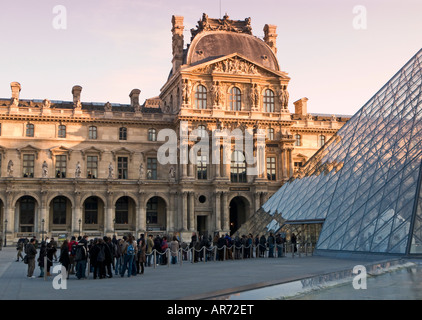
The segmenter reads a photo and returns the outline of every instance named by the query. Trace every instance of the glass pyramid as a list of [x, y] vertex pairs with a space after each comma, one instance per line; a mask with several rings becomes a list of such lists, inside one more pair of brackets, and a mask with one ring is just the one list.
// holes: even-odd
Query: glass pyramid
[[422, 192], [421, 188], [422, 128], [422, 49], [396, 75], [358, 111], [306, 164], [297, 178], [281, 187], [261, 208], [270, 215], [279, 215], [288, 222], [324, 221], [316, 249], [320, 250], [403, 254], [422, 253]]

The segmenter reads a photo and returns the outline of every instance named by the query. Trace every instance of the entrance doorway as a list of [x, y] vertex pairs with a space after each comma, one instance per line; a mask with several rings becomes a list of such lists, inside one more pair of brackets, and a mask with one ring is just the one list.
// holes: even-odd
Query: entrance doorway
[[232, 234], [238, 230], [241, 226], [242, 224], [246, 222], [248, 214], [247, 214], [249, 210], [249, 203], [244, 197], [238, 196], [232, 199], [230, 203], [230, 233]]
[[201, 235], [205, 237], [208, 237], [207, 220], [207, 216], [197, 216], [197, 228], [199, 235]]

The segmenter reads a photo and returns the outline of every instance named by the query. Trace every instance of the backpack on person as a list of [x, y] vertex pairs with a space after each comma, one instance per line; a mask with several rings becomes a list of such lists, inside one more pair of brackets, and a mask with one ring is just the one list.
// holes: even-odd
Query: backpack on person
[[73, 256], [75, 256], [76, 252], [77, 244], [76, 242], [73, 242], [71, 246], [71, 251], [70, 255]]
[[127, 254], [130, 255], [134, 255], [135, 253], [135, 249], [133, 245], [134, 244], [129, 244], [127, 248]]
[[86, 250], [84, 246], [82, 245], [83, 246], [79, 246], [76, 248], [75, 257], [75, 261], [80, 261], [86, 259]]

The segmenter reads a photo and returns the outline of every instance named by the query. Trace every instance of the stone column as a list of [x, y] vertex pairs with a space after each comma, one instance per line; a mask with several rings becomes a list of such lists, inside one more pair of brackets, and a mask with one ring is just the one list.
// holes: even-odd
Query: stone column
[[[40, 208], [39, 227], [40, 225], [39, 232], [45, 231], [44, 232], [44, 236], [42, 233], [41, 235], [41, 239], [46, 237], [49, 227], [49, 215], [47, 212], [47, 195], [46, 191], [41, 191], [41, 199]], [[44, 220], [44, 224], [43, 225], [42, 220]]]
[[215, 199], [215, 231], [220, 232], [221, 230], [221, 196], [221, 192], [218, 191], [214, 193]]
[[107, 207], [104, 213], [105, 213], [104, 221], [105, 225], [105, 232], [103, 233], [112, 233], [113, 231], [113, 221], [115, 217], [115, 207], [113, 201], [113, 192], [107, 192]]
[[145, 196], [145, 192], [139, 192], [138, 200], [137, 213], [137, 222], [138, 230], [143, 231], [149, 231], [147, 230], [146, 229], [146, 211]]
[[84, 223], [82, 219], [83, 213], [82, 209], [83, 203], [81, 203], [81, 196], [80, 192], [75, 192], [74, 202], [74, 206], [72, 208], [72, 218], [71, 233], [74, 234], [78, 232], [79, 230], [79, 219], [81, 219], [81, 233], [83, 233]]
[[292, 153], [292, 149], [289, 149], [288, 152], [288, 158], [289, 172], [289, 176], [288, 176], [289, 178], [293, 176], [294, 169], [293, 166]]
[[287, 153], [286, 149], [282, 149], [281, 156], [281, 161], [282, 173], [282, 177], [283, 179], [287, 179], [288, 175], [287, 174]]
[[188, 210], [188, 201], [187, 196], [188, 198], [188, 192], [184, 191], [183, 193], [182, 204], [182, 225], [183, 231], [188, 231], [187, 222], [188, 222], [188, 218], [187, 214]]
[[[7, 225], [4, 226], [5, 230], [5, 234], [7, 239], [7, 244], [5, 245], [10, 245], [11, 243], [10, 241], [12, 240], [14, 231], [15, 219], [14, 210], [15, 212], [15, 206], [12, 205], [12, 192], [7, 191], [6, 195], [6, 201], [4, 215], [4, 220], [8, 220]], [[2, 222], [5, 223], [5, 221]]]
[[189, 229], [190, 231], [194, 231], [195, 229], [195, 211], [194, 207], [195, 193], [193, 192], [189, 192]]
[[229, 232], [230, 230], [230, 213], [228, 203], [228, 192], [223, 192], [222, 194], [222, 198], [223, 216], [223, 231], [225, 232]]

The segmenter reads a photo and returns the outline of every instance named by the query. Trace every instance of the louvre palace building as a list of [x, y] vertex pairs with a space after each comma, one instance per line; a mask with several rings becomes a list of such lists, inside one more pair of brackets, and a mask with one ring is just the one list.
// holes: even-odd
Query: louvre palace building
[[[351, 118], [341, 115], [310, 114], [307, 110], [307, 97], [297, 97], [289, 102], [289, 76], [281, 68], [277, 58], [276, 25], [264, 25], [262, 39], [252, 34], [250, 17], [244, 20], [231, 20], [227, 15], [222, 19], [211, 19], [205, 13], [192, 30], [190, 42], [185, 46], [183, 16], [173, 16], [171, 20], [172, 52], [168, 54], [173, 64], [167, 80], [157, 91], [159, 95], [139, 102], [140, 89], [128, 88], [128, 104], [84, 102], [82, 86], [69, 87], [69, 97], [62, 101], [49, 100], [45, 97], [35, 97], [31, 100], [20, 99], [20, 92], [26, 88], [18, 82], [11, 82], [11, 97], [0, 98], [0, 210], [2, 238], [9, 244], [23, 237], [69, 237], [87, 233], [89, 237], [147, 233], [177, 235], [188, 242], [193, 231], [208, 235], [218, 232], [233, 233], [250, 217], [287, 181], [296, 175], [300, 167]], [[253, 164], [246, 161], [245, 153], [235, 148], [236, 139], [225, 139], [212, 133], [224, 132], [251, 132], [250, 139], [257, 155], [257, 132], [265, 132], [265, 160], [257, 174], [245, 174]], [[160, 150], [171, 138], [177, 142], [177, 162], [165, 163], [159, 159]], [[209, 150], [195, 148], [207, 136]], [[179, 160], [184, 152], [195, 155], [187, 163]], [[159, 135], [164, 132], [174, 132], [174, 137]], [[289, 103], [294, 107], [294, 113], [288, 110]], [[186, 148], [180, 144], [186, 141]]]

